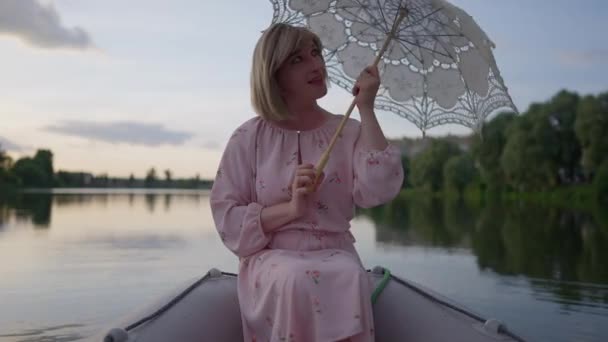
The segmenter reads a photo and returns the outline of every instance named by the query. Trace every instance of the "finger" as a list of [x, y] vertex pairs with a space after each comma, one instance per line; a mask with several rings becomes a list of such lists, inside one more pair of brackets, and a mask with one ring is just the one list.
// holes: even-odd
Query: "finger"
[[311, 183], [313, 179], [312, 177], [307, 175], [302, 175], [304, 176], [298, 176], [298, 182], [301, 183]]
[[318, 174], [320, 175], [315, 174], [314, 176], [313, 174], [313, 181], [314, 185], [317, 185], [321, 183], [323, 179], [323, 174]]
[[371, 75], [373, 76], [377, 76], [379, 72], [378, 71], [378, 67], [373, 65], [371, 65], [365, 68], [366, 73]]
[[362, 89], [366, 89], [375, 84], [379, 82], [379, 79], [375, 78], [374, 77], [370, 75], [368, 75], [361, 77], [361, 79], [359, 81], [359, 88]]
[[379, 80], [379, 78], [378, 74], [374, 72], [375, 73], [368, 73], [361, 76], [361, 81]]
[[315, 170], [313, 169], [299, 169], [298, 171], [297, 169], [296, 176], [308, 175], [311, 176], [315, 174]]
[[304, 186], [304, 185], [312, 183], [312, 178], [308, 176], [298, 176], [296, 179], [296, 185], [297, 187]]
[[297, 166], [297, 170], [307, 169], [311, 169], [314, 168], [314, 165], [310, 163], [304, 163], [306, 164], [301, 164]]
[[295, 190], [296, 197], [297, 195], [298, 197], [307, 195], [310, 192], [307, 187], [300, 187]]
[[314, 185], [313, 183], [310, 187], [313, 192], [317, 190], [319, 186], [323, 181], [325, 177], [325, 174], [322, 172], [314, 182], [313, 180]]
[[374, 67], [373, 66], [369, 66], [365, 68], [364, 68], [360, 75], [361, 76], [373, 76], [375, 73]]
[[379, 73], [378, 71], [378, 67], [374, 65], [373, 65], [369, 67], [369, 72], [372, 76], [376, 76], [377, 77]]

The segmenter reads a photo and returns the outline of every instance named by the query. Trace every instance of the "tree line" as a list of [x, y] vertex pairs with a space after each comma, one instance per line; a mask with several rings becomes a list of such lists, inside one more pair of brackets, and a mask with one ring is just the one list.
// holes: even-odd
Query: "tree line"
[[198, 174], [191, 178], [179, 179], [174, 178], [171, 169], [163, 170], [162, 176], [158, 174], [155, 168], [150, 168], [144, 178], [136, 178], [132, 173], [128, 178], [110, 177], [106, 174], [95, 175], [85, 172], [54, 171], [53, 160], [53, 153], [48, 149], [38, 149], [33, 157], [23, 157], [14, 162], [0, 147], [0, 188], [41, 188], [64, 187], [89, 187], [104, 188], [109, 187], [156, 188], [210, 188], [212, 181], [201, 179]]
[[411, 158], [403, 157], [403, 164], [409, 176], [403, 184], [404, 188], [422, 189], [435, 193], [453, 192], [462, 195], [467, 190], [498, 193], [523, 193], [548, 192], [566, 188], [584, 187], [603, 201], [608, 195], [608, 92], [580, 97], [577, 93], [562, 90], [545, 103], [534, 103], [522, 114], [503, 112], [484, 124], [481, 131], [470, 135], [471, 147], [465, 150], [444, 138], [431, 138], [428, 148]]
[[[608, 91], [597, 95], [580, 96], [576, 93], [563, 90], [544, 103], [534, 103], [522, 114], [503, 112], [484, 124], [481, 131], [470, 136], [471, 146], [464, 150], [457, 144], [446, 138], [429, 138], [428, 147], [416, 155], [402, 159], [407, 176], [403, 188], [421, 189], [435, 193], [456, 193], [461, 196], [468, 190], [483, 193], [536, 193], [549, 192], [561, 189], [581, 188], [604, 201], [608, 195]], [[38, 150], [33, 157], [24, 157], [14, 162], [0, 147], [0, 187], [155, 187], [210, 188], [212, 180], [201, 180], [199, 176], [187, 179], [173, 179], [171, 170], [165, 170], [161, 176], [154, 167], [148, 170], [145, 178], [137, 179], [132, 175], [128, 178], [109, 177], [105, 174], [94, 176], [89, 173], [60, 171], [55, 173], [53, 169], [53, 153], [49, 150]]]

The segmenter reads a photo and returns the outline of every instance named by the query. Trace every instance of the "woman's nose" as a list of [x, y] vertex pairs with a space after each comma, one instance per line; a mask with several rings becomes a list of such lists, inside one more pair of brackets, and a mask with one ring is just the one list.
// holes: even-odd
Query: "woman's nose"
[[321, 71], [324, 66], [323, 60], [321, 58], [317, 57], [312, 57], [312, 61], [311, 65], [313, 70], [316, 71]]

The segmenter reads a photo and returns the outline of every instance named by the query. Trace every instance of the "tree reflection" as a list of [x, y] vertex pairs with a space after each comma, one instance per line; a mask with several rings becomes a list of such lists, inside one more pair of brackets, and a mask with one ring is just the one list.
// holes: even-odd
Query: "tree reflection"
[[389, 204], [359, 212], [373, 219], [376, 227], [376, 238], [378, 242], [390, 244], [435, 246], [447, 249], [468, 247], [476, 257], [478, 266], [482, 270], [488, 270], [505, 275], [525, 275], [538, 295], [550, 293], [564, 300], [564, 304], [594, 301], [608, 302], [606, 288], [599, 286], [590, 286], [590, 284], [608, 284], [608, 270], [605, 266], [608, 261], [608, 214], [598, 208], [593, 214], [516, 202], [489, 202], [478, 208], [462, 201], [444, 201], [434, 198], [407, 199], [399, 197]]
[[51, 220], [52, 202], [52, 194], [48, 193], [34, 194], [22, 193], [19, 193], [8, 196], [0, 196], [0, 223], [8, 220], [12, 213], [17, 221], [28, 221], [32, 223], [35, 228], [40, 228], [44, 229], [48, 228]]
[[148, 208], [149, 212], [153, 213], [155, 209], [157, 200], [157, 194], [154, 194], [148, 193], [146, 194], [145, 195], [145, 199], [146, 207]]

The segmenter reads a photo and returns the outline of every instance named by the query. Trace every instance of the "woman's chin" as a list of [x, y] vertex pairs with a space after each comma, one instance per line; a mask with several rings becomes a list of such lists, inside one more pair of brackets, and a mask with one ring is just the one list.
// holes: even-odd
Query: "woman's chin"
[[323, 97], [327, 94], [328, 90], [326, 86], [324, 86], [321, 88], [316, 90], [314, 94], [316, 99], [319, 99]]

